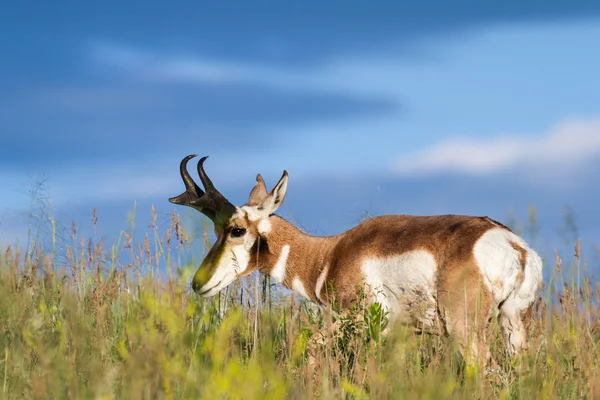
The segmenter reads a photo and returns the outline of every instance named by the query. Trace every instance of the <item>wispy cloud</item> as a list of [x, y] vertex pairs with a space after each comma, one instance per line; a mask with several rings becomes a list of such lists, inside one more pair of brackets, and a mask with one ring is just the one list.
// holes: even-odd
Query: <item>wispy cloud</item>
[[600, 118], [590, 118], [588, 119], [572, 119], [561, 122], [544, 134], [535, 136], [500, 135], [494, 138], [452, 138], [413, 154], [397, 158], [394, 162], [394, 171], [399, 175], [405, 176], [424, 175], [450, 172], [471, 175], [486, 175], [502, 172], [516, 168], [530, 168], [555, 172], [555, 167], [564, 168], [571, 168], [581, 165], [595, 156], [600, 155]]
[[139, 78], [161, 81], [194, 81], [206, 83], [241, 82], [258, 79], [271, 80], [267, 78], [270, 74], [281, 75], [280, 71], [261, 68], [246, 64], [234, 63], [211, 59], [195, 57], [189, 55], [167, 56], [120, 46], [110, 45], [93, 45], [90, 52], [92, 60], [106, 66], [116, 68], [131, 73], [136, 73]]
[[[500, 136], [496, 138], [457, 138], [446, 140], [425, 149], [399, 157], [377, 158], [358, 156], [337, 156], [333, 165], [327, 149], [344, 141], [341, 136], [322, 145], [295, 143], [272, 153], [269, 149], [255, 152], [220, 152], [211, 156], [206, 165], [207, 171], [218, 186], [225, 194], [238, 191], [242, 188], [251, 189], [256, 174], [260, 173], [272, 184], [278, 179], [283, 169], [288, 169], [296, 185], [327, 175], [330, 179], [350, 180], [367, 175], [388, 178], [390, 162], [395, 177], [419, 177], [451, 173], [457, 176], [499, 176], [508, 171], [519, 170], [519, 176], [538, 178], [541, 173], [556, 179], [561, 177], [566, 181], [589, 161], [600, 155], [600, 118], [563, 120], [545, 134], [534, 136]], [[73, 168], [56, 166], [43, 172], [56, 206], [129, 200], [165, 199], [179, 193], [183, 188], [178, 171], [178, 164], [183, 154], [170, 152], [157, 158], [125, 160], [100, 167], [96, 164], [84, 165]], [[0, 208], [27, 202], [27, 194], [23, 182], [31, 182], [32, 176], [7, 170], [0, 171], [0, 181], [14, 186], [0, 202]], [[316, 148], [310, 163], [304, 155], [298, 155], [298, 149], [311, 145]], [[195, 176], [196, 159], [189, 163], [190, 172]], [[368, 137], [363, 145], [368, 147]], [[234, 199], [241, 202], [246, 198]]]
[[362, 54], [347, 56], [340, 56], [324, 61], [316, 66], [293, 67], [288, 64], [284, 67], [267, 63], [260, 63], [238, 60], [227, 60], [198, 55], [152, 52], [130, 47], [111, 44], [95, 44], [90, 47], [90, 60], [99, 65], [115, 69], [136, 78], [149, 81], [169, 83], [178, 82], [206, 84], [256, 84], [280, 90], [303, 91], [309, 90], [314, 91], [346, 93], [365, 96], [385, 96], [398, 97], [401, 93], [401, 85], [392, 83], [391, 77], [396, 76], [398, 65], [406, 61], [400, 57], [380, 54], [369, 54], [369, 58]]

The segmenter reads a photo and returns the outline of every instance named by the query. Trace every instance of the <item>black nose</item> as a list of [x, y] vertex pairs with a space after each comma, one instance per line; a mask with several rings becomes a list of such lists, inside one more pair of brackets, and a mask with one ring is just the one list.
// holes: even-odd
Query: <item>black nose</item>
[[198, 282], [194, 281], [192, 283], [192, 290], [193, 288], [194, 292], [199, 293], [200, 291], [201, 286]]

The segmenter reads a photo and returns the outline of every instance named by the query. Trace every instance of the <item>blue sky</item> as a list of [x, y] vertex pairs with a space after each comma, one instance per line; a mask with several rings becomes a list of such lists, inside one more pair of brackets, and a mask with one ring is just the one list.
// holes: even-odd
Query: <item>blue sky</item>
[[[551, 254], [565, 205], [573, 208], [584, 244], [591, 255], [600, 240], [600, 188], [600, 51], [600, 3], [503, 1], [499, 4], [434, 2], [349, 2], [311, 3], [230, 2], [229, 6], [194, 2], [165, 3], [105, 1], [96, 5], [79, 2], [2, 4], [0, 15], [0, 188], [0, 242], [24, 237], [28, 204], [27, 185], [33, 179], [45, 177], [56, 215], [67, 226], [72, 219], [86, 227], [96, 206], [106, 238], [115, 238], [126, 225], [127, 213], [136, 201], [138, 215], [148, 215], [152, 203], [165, 222], [174, 207], [166, 200], [183, 189], [177, 170], [180, 159], [191, 152], [211, 156], [205, 167], [219, 188], [235, 203], [244, 203], [258, 172], [273, 186], [284, 168], [291, 174], [288, 195], [280, 212], [314, 234], [334, 234], [355, 225], [365, 212], [430, 214], [453, 213], [489, 215], [505, 222], [511, 208], [523, 219], [530, 204], [537, 205], [546, 241], [536, 245]], [[187, 210], [177, 209], [194, 222], [202, 218]]]

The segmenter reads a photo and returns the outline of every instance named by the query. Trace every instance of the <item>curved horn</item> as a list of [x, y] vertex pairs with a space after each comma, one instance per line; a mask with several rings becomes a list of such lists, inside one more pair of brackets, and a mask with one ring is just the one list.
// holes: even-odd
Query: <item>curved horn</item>
[[204, 170], [204, 169], [203, 165], [205, 161], [209, 156], [203, 156], [199, 161], [197, 165], [197, 168], [200, 179], [205, 188], [207, 192], [218, 192], [215, 188], [212, 182]]
[[182, 205], [187, 205], [194, 200], [198, 198], [204, 194], [202, 190], [194, 181], [187, 170], [187, 164], [189, 160], [197, 156], [197, 154], [192, 154], [187, 156], [181, 161], [180, 166], [180, 173], [183, 181], [185, 185], [186, 191], [179, 195], [168, 199], [170, 202], [175, 204]]
[[235, 208], [214, 186], [212, 182], [205, 172], [203, 166], [204, 162], [209, 156], [202, 157], [198, 163], [198, 172], [206, 191], [203, 191], [194, 181], [187, 170], [187, 162], [198, 155], [193, 154], [185, 157], [180, 164], [180, 173], [186, 187], [186, 191], [179, 195], [168, 199], [172, 204], [185, 205], [194, 208], [207, 216], [215, 223], [221, 223], [235, 212]]
[[187, 170], [187, 164], [189, 160], [195, 157], [197, 157], [197, 154], [187, 155], [181, 162], [180, 165], [180, 173], [184, 182], [186, 186], [186, 189], [190, 189], [193, 188], [196, 190], [201, 192], [201, 190], [198, 186], [194, 181]]

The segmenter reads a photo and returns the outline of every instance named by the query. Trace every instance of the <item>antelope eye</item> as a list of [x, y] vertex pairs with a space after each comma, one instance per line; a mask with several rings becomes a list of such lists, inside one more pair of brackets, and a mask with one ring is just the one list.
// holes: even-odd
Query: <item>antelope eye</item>
[[243, 236], [246, 232], [246, 229], [240, 228], [233, 228], [231, 231], [231, 236], [234, 237], [239, 237]]

